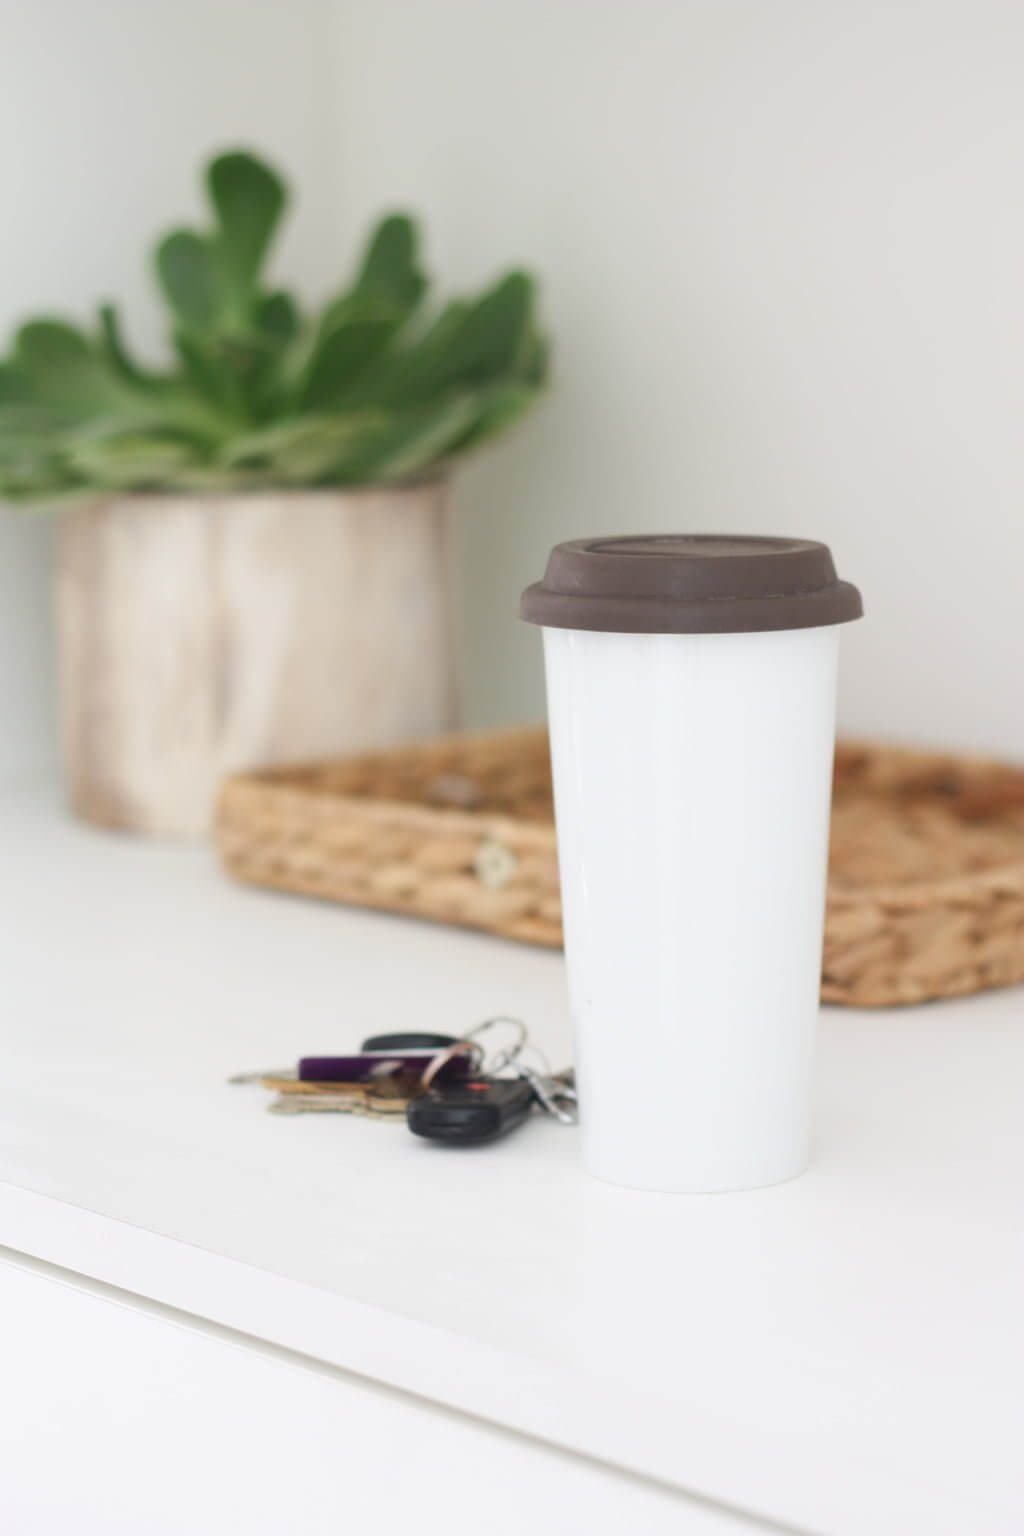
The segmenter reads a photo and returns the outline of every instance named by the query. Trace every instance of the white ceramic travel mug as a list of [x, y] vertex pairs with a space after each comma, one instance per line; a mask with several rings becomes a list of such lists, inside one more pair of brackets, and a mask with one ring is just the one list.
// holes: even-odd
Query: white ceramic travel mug
[[809, 1160], [812, 1047], [818, 1010], [834, 734], [838, 626], [863, 612], [858, 590], [839, 579], [826, 546], [796, 539], [683, 535], [580, 540], [555, 547], [543, 580], [523, 594], [522, 617], [543, 627], [570, 1007], [574, 1018], [583, 1159], [588, 1172], [613, 1183], [655, 1191], [725, 1191], [774, 1184], [801, 1173]]

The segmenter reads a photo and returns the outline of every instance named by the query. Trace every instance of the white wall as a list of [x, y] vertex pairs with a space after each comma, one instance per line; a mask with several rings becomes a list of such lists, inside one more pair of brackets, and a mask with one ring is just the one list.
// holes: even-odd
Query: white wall
[[[211, 149], [248, 142], [271, 152], [308, 189], [323, 185], [330, 146], [326, 113], [332, 86], [324, 67], [324, 41], [333, 20], [329, 5], [313, 0], [174, 0], [32, 0], [0, 0], [0, 179], [5, 224], [0, 249], [0, 350], [12, 326], [31, 312], [62, 312], [85, 319], [100, 298], [121, 299], [130, 335], [152, 350], [159, 335], [147, 255], [155, 234], [198, 213], [197, 167]], [[22, 779], [53, 769], [55, 756], [49, 578], [51, 523], [43, 514], [1, 510], [0, 518], [0, 780]], [[323, 287], [328, 225], [326, 202], [313, 202], [309, 192], [281, 253], [280, 268], [308, 286]]]
[[408, 202], [428, 215], [436, 268], [450, 278], [475, 282], [514, 258], [540, 269], [558, 345], [558, 386], [542, 416], [464, 479], [468, 701], [476, 719], [537, 715], [541, 707], [540, 650], [513, 618], [518, 588], [538, 574], [551, 541], [585, 532], [677, 528], [795, 532], [829, 540], [845, 573], [862, 585], [870, 617], [847, 633], [842, 718], [854, 730], [1024, 753], [1024, 90], [1024, 7], [1012, 0], [432, 0], [342, 0], [337, 54], [336, 176], [347, 231], [385, 203]]
[[[468, 715], [479, 723], [540, 714], [543, 705], [538, 640], [514, 619], [518, 589], [538, 573], [552, 541], [583, 532], [670, 527], [791, 531], [825, 538], [865, 593], [870, 617], [847, 633], [843, 717], [849, 729], [1023, 754], [1024, 589], [1024, 9], [1014, 0], [295, 0], [153, 0], [0, 0], [0, 178], [7, 220], [0, 252], [0, 329], [36, 306], [82, 311], [102, 294], [124, 295], [131, 328], [152, 343], [155, 320], [142, 257], [152, 233], [195, 207], [195, 165], [224, 142], [253, 141], [282, 158], [307, 191], [282, 267], [315, 290], [323, 288], [381, 207], [408, 203], [427, 217], [432, 265], [448, 284], [477, 283], [516, 259], [542, 272], [557, 346], [557, 388], [538, 417], [461, 478]], [[47, 525], [36, 513], [0, 516], [0, 777], [34, 772], [52, 762]]]

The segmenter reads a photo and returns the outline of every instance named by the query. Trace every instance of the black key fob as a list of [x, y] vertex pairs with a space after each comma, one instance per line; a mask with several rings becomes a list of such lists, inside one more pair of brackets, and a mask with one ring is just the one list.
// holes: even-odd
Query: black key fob
[[362, 1042], [361, 1051], [367, 1052], [386, 1051], [438, 1051], [455, 1043], [456, 1037], [446, 1034], [422, 1032], [400, 1032], [371, 1036]]
[[507, 1079], [473, 1077], [454, 1084], [435, 1084], [414, 1098], [407, 1108], [407, 1124], [412, 1132], [421, 1137], [450, 1145], [473, 1145], [493, 1141], [521, 1124], [530, 1113], [534, 1098], [531, 1084], [520, 1078]]

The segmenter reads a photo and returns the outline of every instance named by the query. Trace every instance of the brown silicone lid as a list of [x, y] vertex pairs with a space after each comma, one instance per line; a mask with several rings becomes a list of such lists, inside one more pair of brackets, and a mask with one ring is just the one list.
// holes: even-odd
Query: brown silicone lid
[[782, 630], [833, 625], [859, 618], [863, 611], [859, 590], [838, 578], [828, 546], [815, 541], [778, 537], [704, 535], [693, 534], [589, 538], [560, 544], [552, 550], [543, 581], [530, 586], [522, 596], [520, 612], [524, 621], [552, 628], [634, 633], [720, 633]]

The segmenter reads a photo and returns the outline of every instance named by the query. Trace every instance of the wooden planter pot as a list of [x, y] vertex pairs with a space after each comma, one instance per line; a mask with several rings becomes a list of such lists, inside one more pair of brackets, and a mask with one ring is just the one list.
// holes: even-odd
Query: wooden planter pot
[[57, 606], [63, 739], [70, 800], [76, 814], [101, 825], [163, 835], [198, 836], [209, 830], [220, 780], [229, 772], [392, 744], [449, 729], [455, 712], [454, 650], [451, 623], [445, 486], [433, 483], [403, 489], [220, 496], [128, 496], [89, 503], [65, 515], [58, 540]]

